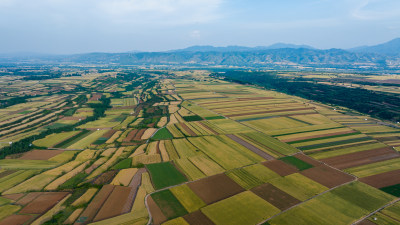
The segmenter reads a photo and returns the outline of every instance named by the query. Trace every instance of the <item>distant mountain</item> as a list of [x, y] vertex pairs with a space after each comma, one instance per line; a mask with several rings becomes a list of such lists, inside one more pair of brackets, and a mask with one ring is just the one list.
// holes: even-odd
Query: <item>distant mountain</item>
[[[280, 49], [287, 48], [298, 49], [302, 48], [307, 49], [315, 49], [314, 47], [306, 45], [299, 45], [291, 44], [281, 43], [278, 43], [271, 45], [265, 48], [268, 49]], [[255, 47], [258, 48], [264, 48], [262, 47]]]
[[388, 42], [381, 44], [373, 46], [363, 46], [350, 49], [348, 50], [354, 52], [374, 53], [386, 55], [391, 56], [400, 56], [400, 38], [396, 38]]
[[274, 49], [283, 49], [287, 48], [292, 49], [298, 49], [302, 48], [307, 49], [314, 49], [313, 47], [306, 45], [300, 45], [281, 43], [278, 43], [268, 46], [246, 47], [244, 46], [236, 46], [216, 47], [208, 45], [202, 46], [192, 46], [187, 48], [175, 50], [167, 51], [170, 52], [241, 52], [256, 51]]
[[[376, 46], [359, 48], [351, 50], [334, 49], [322, 50], [303, 45], [295, 45], [279, 43], [269, 46], [250, 47], [236, 46], [219, 47], [209, 46], [194, 46], [184, 49], [162, 52], [136, 52], [114, 53], [93, 53], [68, 55], [26, 57], [0, 57], [0, 65], [23, 64], [43, 64], [52, 65], [56, 64], [65, 65], [75, 64], [89, 65], [123, 65], [146, 66], [155, 66], [159, 65], [166, 66], [205, 67], [231, 67], [254, 68], [288, 69], [292, 68], [299, 69], [311, 69], [315, 68], [324, 69], [348, 69], [362, 71], [381, 71], [385, 70], [400, 71], [400, 55], [394, 54], [395, 46], [400, 39], [388, 43]], [[382, 54], [383, 50], [392, 54]]]

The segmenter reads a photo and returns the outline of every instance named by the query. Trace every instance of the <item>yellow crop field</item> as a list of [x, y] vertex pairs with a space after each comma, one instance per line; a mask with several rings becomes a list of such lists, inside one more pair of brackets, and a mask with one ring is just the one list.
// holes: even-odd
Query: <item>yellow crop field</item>
[[98, 190], [97, 188], [89, 188], [85, 193], [71, 204], [73, 206], [77, 206], [85, 204], [91, 200], [94, 195], [95, 195]]
[[123, 169], [116, 175], [111, 183], [111, 184], [115, 185], [119, 185], [128, 186], [130, 182], [138, 170], [137, 168], [129, 168], [127, 169]]

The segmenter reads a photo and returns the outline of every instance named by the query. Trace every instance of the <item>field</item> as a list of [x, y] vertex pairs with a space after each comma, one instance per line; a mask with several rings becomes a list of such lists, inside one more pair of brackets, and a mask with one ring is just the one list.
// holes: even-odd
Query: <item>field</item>
[[[282, 93], [263, 87], [234, 83], [224, 79], [222, 74], [232, 75], [236, 73], [219, 68], [218, 72], [190, 69], [171, 70], [108, 66], [74, 67], [63, 66], [58, 68], [29, 66], [0, 68], [0, 73], [34, 73], [34, 80], [28, 75], [0, 75], [0, 224], [95, 224], [99, 225], [120, 224], [178, 224], [189, 225], [256, 224], [351, 224], [359, 220], [371, 224], [392, 224], [399, 220], [399, 204], [395, 202], [400, 195], [400, 152], [400, 131], [397, 124], [373, 117], [339, 105], [331, 105], [309, 100], [316, 98], [308, 93], [319, 91], [324, 94], [324, 89], [302, 92], [308, 99]], [[292, 83], [320, 87], [321, 79], [364, 79], [365, 74], [342, 74], [334, 72], [311, 72], [269, 71], [279, 77], [293, 78]], [[390, 86], [359, 85], [354, 87], [394, 94], [400, 93]], [[36, 79], [43, 73], [52, 75], [56, 78]], [[24, 102], [14, 102], [17, 97], [25, 98]], [[303, 87], [292, 92], [304, 91]]]
[[244, 224], [256, 224], [273, 215], [281, 211], [251, 192], [244, 192], [234, 196], [222, 201], [213, 204], [203, 208], [202, 212], [208, 217], [216, 224], [224, 224], [228, 225], [237, 224], [237, 225]]
[[166, 187], [178, 184], [187, 181], [187, 180], [171, 163], [167, 162], [164, 163], [152, 164], [147, 165], [147, 169], [149, 170], [151, 177], [153, 183], [156, 189], [160, 189]]

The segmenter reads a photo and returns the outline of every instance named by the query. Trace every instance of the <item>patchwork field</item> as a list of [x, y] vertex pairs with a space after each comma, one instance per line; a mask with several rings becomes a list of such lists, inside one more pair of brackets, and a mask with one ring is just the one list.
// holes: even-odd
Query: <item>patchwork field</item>
[[[354, 224], [399, 224], [400, 177], [399, 130], [395, 124], [380, 120], [334, 105], [328, 105], [250, 85], [237, 84], [216, 78], [220, 73], [184, 69], [177, 71], [98, 67], [60, 68], [56, 71], [50, 70], [45, 72], [58, 74], [59, 78], [39, 80], [26, 80], [21, 76], [0, 76], [10, 87], [0, 82], [0, 101], [11, 105], [0, 108], [0, 224], [73, 224], [77, 225], [92, 224], [102, 225], [121, 224], [213, 225], [252, 224]], [[27, 100], [21, 103], [6, 100], [27, 95]], [[295, 72], [279, 73], [281, 75], [294, 76]], [[302, 77], [314, 76], [305, 71]]]

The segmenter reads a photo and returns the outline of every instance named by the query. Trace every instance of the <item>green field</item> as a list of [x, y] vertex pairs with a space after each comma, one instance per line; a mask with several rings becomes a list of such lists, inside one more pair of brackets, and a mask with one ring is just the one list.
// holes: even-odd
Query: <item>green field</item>
[[313, 167], [312, 165], [301, 160], [293, 156], [289, 156], [278, 159], [286, 163], [296, 167], [300, 171], [308, 169]]
[[151, 177], [151, 179], [156, 189], [160, 189], [182, 183], [187, 181], [187, 178], [183, 175], [169, 162], [165, 162], [163, 163], [159, 163], [146, 165], [146, 166], [150, 173]]
[[173, 135], [169, 132], [167, 128], [164, 127], [164, 128], [159, 129], [153, 136], [151, 139], [154, 140], [163, 140], [172, 139], [173, 137]]
[[221, 225], [231, 225], [256, 224], [280, 212], [280, 210], [251, 192], [247, 191], [229, 198], [207, 206], [200, 210], [216, 224]]
[[157, 192], [152, 194], [151, 196], [163, 213], [168, 219], [171, 219], [182, 216], [188, 213], [186, 210], [179, 201], [170, 190], [162, 190], [164, 191]]

